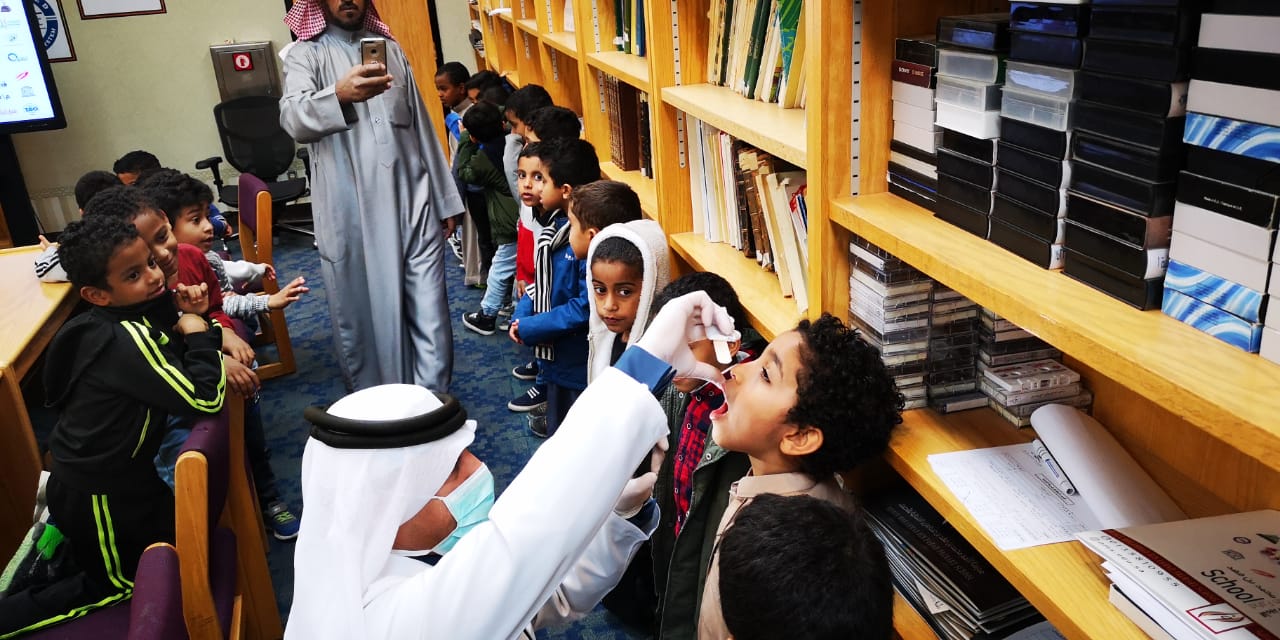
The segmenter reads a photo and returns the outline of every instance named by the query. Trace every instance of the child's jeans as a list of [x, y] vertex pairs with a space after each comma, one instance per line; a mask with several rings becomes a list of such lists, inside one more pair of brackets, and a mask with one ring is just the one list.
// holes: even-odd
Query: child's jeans
[[487, 286], [481, 304], [481, 313], [487, 316], [495, 316], [509, 295], [516, 270], [516, 263], [517, 243], [506, 243], [498, 246], [489, 270]]

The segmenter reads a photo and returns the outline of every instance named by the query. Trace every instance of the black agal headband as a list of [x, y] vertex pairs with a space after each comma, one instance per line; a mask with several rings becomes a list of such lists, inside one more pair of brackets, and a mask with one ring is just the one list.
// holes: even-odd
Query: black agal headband
[[408, 447], [440, 440], [461, 428], [467, 419], [467, 413], [456, 398], [448, 394], [434, 393], [444, 405], [426, 414], [400, 419], [380, 421], [351, 419], [335, 416], [327, 412], [327, 408], [315, 406], [304, 409], [304, 418], [312, 425], [310, 436], [327, 445], [341, 449], [387, 449]]

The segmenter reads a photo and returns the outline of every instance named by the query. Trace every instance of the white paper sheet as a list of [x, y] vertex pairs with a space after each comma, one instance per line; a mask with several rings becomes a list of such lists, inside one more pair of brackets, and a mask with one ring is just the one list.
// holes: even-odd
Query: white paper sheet
[[934, 471], [963, 504], [1001, 550], [1010, 550], [1070, 540], [1079, 532], [1100, 528], [1088, 506], [1079, 497], [1069, 496], [1062, 492], [1035, 455], [1031, 443], [1016, 445], [931, 455], [928, 459]]

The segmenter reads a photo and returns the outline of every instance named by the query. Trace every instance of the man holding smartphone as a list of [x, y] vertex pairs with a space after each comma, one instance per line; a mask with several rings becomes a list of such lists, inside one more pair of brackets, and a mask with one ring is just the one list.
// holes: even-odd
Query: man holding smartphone
[[464, 208], [405, 56], [370, 0], [296, 0], [284, 20], [299, 40], [284, 52], [285, 90], [280, 102], [282, 127], [299, 143], [311, 145], [313, 215], [337, 352], [348, 388], [357, 390], [383, 384], [409, 383], [444, 392], [449, 388], [453, 360], [451, 331], [444, 272], [445, 240]]

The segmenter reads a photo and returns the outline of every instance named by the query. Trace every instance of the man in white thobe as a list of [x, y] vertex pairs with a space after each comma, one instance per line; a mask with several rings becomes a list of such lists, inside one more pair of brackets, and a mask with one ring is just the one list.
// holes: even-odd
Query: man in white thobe
[[377, 387], [348, 396], [325, 411], [308, 410], [314, 426], [303, 459], [303, 495], [307, 506], [295, 554], [295, 592], [286, 630], [287, 640], [437, 639], [490, 640], [527, 636], [530, 623], [545, 627], [589, 611], [617, 583], [639, 544], [656, 527], [657, 510], [649, 495], [654, 477], [631, 480], [636, 464], [667, 432], [665, 415], [656, 397], [676, 373], [715, 380], [720, 374], [695, 359], [687, 344], [705, 336], [701, 329], [712, 326], [726, 334], [733, 333], [732, 319], [700, 291], [668, 303], [650, 325], [649, 331], [583, 393], [556, 434], [543, 445], [488, 512], [488, 520], [472, 525], [466, 509], [455, 516], [471, 527], [433, 567], [406, 557], [437, 546], [455, 524], [446, 516], [443, 528], [432, 500], [450, 501], [454, 491], [464, 491], [462, 452], [474, 437], [474, 425], [420, 388], [408, 397], [396, 396], [407, 388]]
[[[382, 384], [407, 383], [447, 392], [453, 363], [451, 327], [444, 272], [446, 250], [441, 223], [450, 231], [464, 208], [406, 59], [369, 0], [297, 0], [284, 20], [299, 39], [284, 52], [285, 90], [280, 102], [282, 127], [298, 142], [310, 145], [313, 216], [338, 357], [347, 386], [356, 390]], [[386, 37], [385, 64], [362, 64], [361, 38]]]

